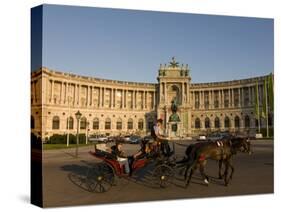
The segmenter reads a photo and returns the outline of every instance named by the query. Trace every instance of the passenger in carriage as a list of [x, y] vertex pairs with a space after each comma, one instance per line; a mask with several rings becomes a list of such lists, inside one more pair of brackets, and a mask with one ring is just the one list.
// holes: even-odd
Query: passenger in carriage
[[121, 166], [123, 166], [124, 164], [125, 169], [125, 173], [128, 174], [130, 173], [130, 169], [129, 165], [128, 158], [125, 154], [125, 153], [122, 149], [122, 143], [118, 142], [117, 141], [115, 145], [111, 147], [111, 154], [114, 156]]
[[143, 158], [148, 156], [153, 150], [153, 146], [151, 141], [143, 139], [141, 142], [141, 147], [139, 151], [135, 154], [133, 155], [133, 159], [135, 160]]

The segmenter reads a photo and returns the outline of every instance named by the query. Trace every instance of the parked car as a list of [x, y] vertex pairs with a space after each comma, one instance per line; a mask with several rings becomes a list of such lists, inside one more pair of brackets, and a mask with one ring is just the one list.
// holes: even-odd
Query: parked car
[[127, 135], [123, 137], [122, 136], [123, 141], [127, 143], [131, 142], [130, 141], [130, 139], [131, 135]]
[[107, 137], [103, 135], [92, 135], [94, 136], [90, 136], [88, 139], [88, 141], [93, 142], [104, 143], [108, 142], [108, 137]]
[[199, 135], [197, 139], [197, 141], [205, 141], [206, 140], [206, 136], [204, 135]]
[[141, 141], [141, 137], [139, 136], [134, 135], [129, 138], [129, 143], [132, 144], [139, 144]]
[[217, 134], [212, 134], [206, 138], [209, 140], [214, 141], [220, 140], [224, 138], [224, 135], [220, 133], [215, 133]]

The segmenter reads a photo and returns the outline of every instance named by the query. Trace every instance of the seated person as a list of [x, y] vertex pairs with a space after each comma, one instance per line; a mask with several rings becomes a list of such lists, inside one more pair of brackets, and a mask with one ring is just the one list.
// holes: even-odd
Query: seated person
[[153, 149], [152, 144], [150, 141], [146, 140], [143, 139], [141, 143], [141, 147], [139, 151], [135, 154], [133, 156], [134, 159], [140, 159], [146, 156], [148, 155], [146, 154], [149, 154], [152, 150]]
[[128, 174], [130, 173], [130, 169], [128, 159], [128, 157], [127, 157], [122, 149], [122, 143], [118, 142], [117, 141], [115, 145], [111, 147], [111, 153], [116, 159], [119, 163], [122, 168], [123, 164], [125, 168], [125, 173]]

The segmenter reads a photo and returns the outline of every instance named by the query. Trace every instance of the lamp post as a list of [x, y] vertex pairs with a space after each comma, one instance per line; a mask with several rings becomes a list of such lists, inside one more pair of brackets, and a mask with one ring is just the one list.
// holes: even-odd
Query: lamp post
[[75, 113], [75, 114], [77, 121], [77, 134], [76, 143], [76, 147], [75, 156], [78, 157], [78, 153], [79, 139], [79, 131], [80, 125], [79, 127], [80, 123], [80, 119], [82, 115], [79, 110]]
[[86, 146], [88, 143], [88, 138], [89, 124], [90, 124], [89, 121], [87, 121], [86, 126]]

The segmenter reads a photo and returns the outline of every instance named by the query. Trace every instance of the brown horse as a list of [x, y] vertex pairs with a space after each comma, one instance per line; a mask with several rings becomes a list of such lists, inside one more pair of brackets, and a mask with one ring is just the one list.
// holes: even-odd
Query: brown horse
[[[248, 138], [237, 138], [234, 137], [230, 138], [226, 138], [219, 141], [212, 141], [202, 142], [195, 144], [189, 146], [186, 150], [186, 154], [187, 158], [185, 159], [186, 169], [184, 177], [185, 176], [186, 188], [189, 184], [194, 171], [199, 167], [200, 172], [203, 178], [205, 183], [208, 184], [209, 182], [209, 178], [205, 173], [204, 168], [206, 165], [208, 159], [219, 161], [219, 178], [222, 179], [221, 169], [223, 163], [225, 166], [224, 176], [224, 180], [226, 187], [228, 184], [230, 179], [232, 179], [234, 171], [234, 168], [232, 164], [232, 156], [236, 154], [238, 151], [243, 152], [251, 153], [250, 143]], [[231, 169], [231, 173], [229, 179], [228, 176], [229, 168]], [[189, 176], [187, 179], [187, 175], [190, 170]]]

